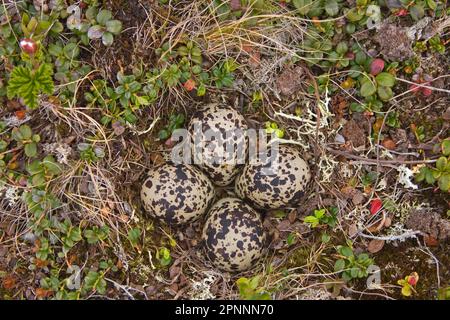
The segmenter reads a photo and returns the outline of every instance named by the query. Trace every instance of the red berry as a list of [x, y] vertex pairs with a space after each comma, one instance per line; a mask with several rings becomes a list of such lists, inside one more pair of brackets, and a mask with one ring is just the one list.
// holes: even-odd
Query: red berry
[[378, 213], [381, 210], [382, 206], [383, 205], [381, 200], [379, 199], [373, 199], [370, 204], [370, 211], [372, 215], [374, 215]]
[[411, 286], [415, 286], [417, 283], [417, 279], [416, 277], [412, 275], [413, 276], [409, 276], [408, 278], [408, 282]]
[[26, 53], [30, 55], [34, 55], [37, 51], [38, 47], [37, 43], [33, 40], [29, 38], [25, 38], [20, 41], [20, 48]]
[[420, 87], [416, 84], [411, 84], [410, 89], [411, 91], [416, 93], [417, 92], [419, 91]]
[[430, 96], [432, 93], [432, 89], [423, 87], [421, 89], [421, 93], [426, 97]]
[[404, 16], [408, 14], [408, 10], [403, 8], [399, 10], [394, 14], [397, 16]]
[[382, 59], [377, 58], [372, 61], [370, 68], [370, 73], [375, 76], [383, 71], [385, 63], [384, 62]]

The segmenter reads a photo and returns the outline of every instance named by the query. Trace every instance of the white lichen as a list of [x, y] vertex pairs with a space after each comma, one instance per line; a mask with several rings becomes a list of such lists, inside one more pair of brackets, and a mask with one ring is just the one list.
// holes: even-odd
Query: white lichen
[[8, 205], [12, 207], [17, 204], [17, 203], [20, 199], [19, 190], [17, 187], [12, 186], [8, 186], [4, 192], [4, 197], [7, 201]]
[[14, 115], [15, 116], [6, 117], [1, 120], [6, 124], [7, 127], [17, 127], [31, 120], [31, 116], [27, 114], [24, 118], [20, 119]]
[[47, 144], [43, 144], [43, 148], [46, 153], [50, 153], [56, 156], [58, 162], [62, 164], [68, 164], [68, 158], [70, 155], [72, 151], [71, 147], [67, 144], [63, 143], [49, 143]]
[[412, 170], [408, 168], [404, 165], [400, 165], [397, 169], [399, 173], [398, 180], [398, 182], [404, 186], [405, 188], [418, 189], [418, 186], [411, 181], [412, 178], [414, 178], [414, 174]]
[[200, 281], [193, 281], [191, 284], [191, 290], [189, 291], [189, 295], [191, 299], [196, 300], [204, 300], [215, 299], [215, 295], [211, 293], [211, 285], [215, 282], [216, 278], [211, 272], [205, 272], [206, 277], [204, 278]]

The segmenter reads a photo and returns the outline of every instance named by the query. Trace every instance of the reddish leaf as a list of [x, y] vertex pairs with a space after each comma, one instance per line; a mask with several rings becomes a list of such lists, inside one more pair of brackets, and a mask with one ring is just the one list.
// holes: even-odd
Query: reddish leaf
[[392, 139], [386, 138], [382, 141], [382, 144], [386, 149], [390, 150], [394, 150], [396, 146], [395, 142]]
[[413, 92], [417, 92], [421, 89], [420, 88], [419, 86], [415, 84], [411, 84], [409, 89]]
[[434, 247], [435, 247], [439, 245], [439, 241], [434, 237], [427, 235], [425, 235], [424, 238], [424, 242], [425, 242], [427, 246]]
[[399, 10], [395, 13], [395, 16], [404, 16], [408, 15], [408, 10], [403, 8]]
[[355, 54], [351, 51], [350, 51], [346, 53], [345, 57], [349, 59], [350, 60], [354, 60], [355, 56]]
[[432, 89], [428, 88], [426, 88], [422, 87], [421, 89], [421, 93], [426, 97], [430, 96], [432, 93]]
[[408, 283], [412, 286], [415, 286], [417, 283], [419, 279], [419, 275], [415, 272], [411, 273], [411, 275], [407, 277], [407, 279]]
[[188, 79], [184, 84], [184, 88], [188, 91], [192, 91], [196, 86], [196, 82], [192, 79]]
[[16, 285], [16, 279], [13, 275], [9, 275], [4, 278], [2, 283], [4, 288], [7, 290], [9, 290], [13, 289]]
[[372, 215], [374, 215], [378, 213], [381, 209], [383, 205], [381, 200], [379, 199], [373, 199], [370, 204], [370, 211]]
[[372, 61], [370, 68], [370, 73], [375, 76], [376, 75], [377, 75], [383, 71], [385, 64], [383, 60], [378, 58]]
[[26, 111], [24, 110], [17, 110], [19, 111], [15, 111], [15, 116], [20, 120], [24, 119], [26, 115]]
[[241, 1], [239, 0], [230, 0], [230, 4], [231, 10], [236, 11], [241, 9]]
[[36, 291], [36, 297], [39, 298], [46, 298], [52, 295], [53, 291], [51, 289], [37, 288]]

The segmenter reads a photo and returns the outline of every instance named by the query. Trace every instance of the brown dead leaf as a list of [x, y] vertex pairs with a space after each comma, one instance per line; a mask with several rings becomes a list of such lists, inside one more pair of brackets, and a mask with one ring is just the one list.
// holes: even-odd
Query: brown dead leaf
[[370, 241], [368, 245], [368, 251], [371, 253], [376, 253], [380, 251], [384, 246], [385, 242], [384, 240], [374, 239]]
[[348, 198], [352, 198], [356, 192], [356, 189], [354, 187], [350, 186], [346, 185], [348, 186], [343, 187], [341, 190], [342, 193]]
[[239, 0], [230, 0], [230, 7], [232, 11], [242, 10], [241, 9], [241, 1]]
[[355, 190], [355, 193], [352, 198], [352, 201], [354, 205], [358, 205], [362, 203], [364, 200], [364, 194], [360, 191], [359, 190]]
[[261, 55], [259, 50], [253, 50], [250, 54], [248, 61], [249, 65], [253, 68], [257, 68], [260, 65]]
[[12, 110], [10, 111], [16, 110], [21, 108], [21, 105], [19, 101], [15, 100], [8, 100], [6, 103], [6, 107], [10, 110]]
[[123, 134], [125, 132], [125, 128], [119, 121], [115, 121], [114, 123], [113, 121], [112, 127], [115, 135], [119, 136]]
[[150, 158], [151, 162], [156, 166], [164, 163], [164, 159], [160, 153], [151, 153]]
[[7, 290], [10, 290], [16, 287], [16, 277], [13, 275], [8, 275], [3, 279], [2, 283], [3, 287]]
[[369, 227], [368, 226], [367, 230], [372, 233], [376, 233], [378, 232], [384, 227], [386, 219], [386, 215], [384, 213], [381, 218], [381, 219], [378, 220]]
[[288, 219], [290, 223], [294, 223], [297, 217], [297, 212], [294, 210], [292, 210], [288, 215]]
[[341, 134], [345, 137], [346, 141], [350, 141], [355, 148], [362, 146], [364, 146], [366, 142], [367, 136], [366, 132], [360, 127], [356, 121], [352, 119], [345, 124], [342, 130]]
[[287, 219], [282, 221], [278, 224], [277, 229], [281, 231], [285, 231], [289, 228], [290, 224], [291, 224], [289, 220], [288, 221]]
[[300, 66], [292, 69], [287, 68], [277, 77], [276, 82], [277, 86], [281, 93], [285, 96], [289, 96], [295, 93], [300, 90], [302, 86], [305, 82], [303, 69]]
[[36, 290], [36, 297], [39, 298], [46, 298], [52, 295], [53, 293], [54, 292], [50, 289], [38, 288]]
[[36, 257], [35, 262], [36, 267], [41, 268], [43, 268], [47, 266], [49, 262], [45, 260], [41, 260], [37, 258]]
[[348, 235], [351, 237], [355, 236], [358, 232], [358, 228], [356, 224], [352, 224], [351, 226], [350, 224], [348, 231]]
[[396, 144], [395, 143], [392, 139], [388, 138], [385, 138], [382, 142], [383, 147], [384, 147], [389, 150], [394, 150], [396, 148]]
[[392, 223], [392, 219], [390, 217], [386, 217], [384, 227], [388, 228], [389, 227], [390, 227]]
[[425, 235], [424, 238], [424, 240], [427, 246], [434, 247], [438, 246], [439, 245], [439, 241], [435, 238], [431, 236], [427, 235]]
[[175, 279], [177, 277], [181, 270], [180, 267], [175, 266], [171, 266], [173, 267], [170, 267], [169, 272], [169, 276], [171, 280]]

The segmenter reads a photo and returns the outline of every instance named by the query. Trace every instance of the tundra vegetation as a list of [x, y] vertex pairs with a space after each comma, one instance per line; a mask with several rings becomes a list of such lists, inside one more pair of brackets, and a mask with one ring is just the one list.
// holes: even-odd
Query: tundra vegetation
[[[450, 299], [450, 213], [449, 206], [450, 172], [449, 42], [450, 10], [443, 0], [126, 0], [1, 0], [0, 5], [0, 299], [398, 299]], [[250, 128], [264, 129], [284, 143], [297, 147], [311, 167], [311, 181], [298, 207], [263, 211], [263, 225], [268, 237], [268, 251], [254, 268], [240, 273], [219, 272], [211, 266], [200, 249], [202, 225], [199, 221], [180, 228], [149, 218], [140, 199], [140, 187], [149, 169], [163, 163], [176, 142], [170, 139], [174, 130], [185, 127], [199, 106], [213, 102], [227, 103], [244, 115]], [[218, 197], [224, 197], [234, 190], [230, 187], [217, 188]]]

